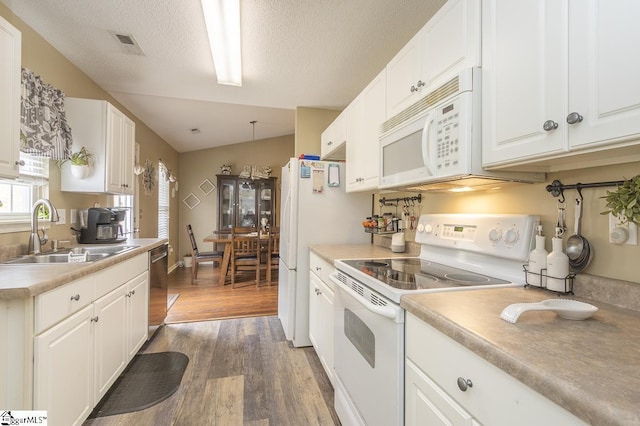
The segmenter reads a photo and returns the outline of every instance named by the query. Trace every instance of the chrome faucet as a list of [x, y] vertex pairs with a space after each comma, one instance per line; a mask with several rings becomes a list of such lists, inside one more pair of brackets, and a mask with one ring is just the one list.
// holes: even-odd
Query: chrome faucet
[[43, 205], [47, 207], [49, 211], [49, 220], [56, 223], [59, 219], [57, 211], [49, 199], [39, 199], [33, 204], [31, 214], [31, 233], [30, 235], [28, 253], [31, 254], [37, 254], [41, 253], [41, 245], [47, 244], [48, 237], [43, 227], [42, 232], [43, 234], [41, 238], [38, 231], [38, 209]]

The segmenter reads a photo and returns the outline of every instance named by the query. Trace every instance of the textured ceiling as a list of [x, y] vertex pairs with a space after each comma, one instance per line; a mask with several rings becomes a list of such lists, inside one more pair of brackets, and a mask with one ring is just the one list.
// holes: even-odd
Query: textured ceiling
[[[248, 141], [253, 139], [252, 120], [256, 120], [255, 140], [294, 133], [295, 107], [343, 109], [443, 4], [445, 0], [241, 0], [243, 87], [218, 86], [208, 44], [200, 0], [0, 0], [10, 9], [84, 72], [178, 151], [183, 152]], [[132, 35], [144, 52], [143, 56], [123, 53], [111, 32]], [[196, 136], [190, 132], [191, 128], [202, 129]]]

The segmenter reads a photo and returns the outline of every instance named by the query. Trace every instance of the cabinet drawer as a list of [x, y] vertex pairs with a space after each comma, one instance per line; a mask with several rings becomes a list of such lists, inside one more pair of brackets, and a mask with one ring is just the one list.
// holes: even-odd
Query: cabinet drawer
[[335, 270], [334, 266], [322, 258], [314, 252], [310, 252], [310, 270], [320, 277], [323, 282], [332, 290], [334, 289], [333, 284], [329, 277]]
[[[514, 424], [514, 419], [518, 419], [518, 425], [560, 424], [565, 425], [584, 425], [585, 423], [566, 410], [448, 337], [411, 314], [407, 314], [406, 356], [451, 397], [481, 423], [487, 425], [505, 425]], [[473, 386], [462, 392], [457, 385], [458, 377], [471, 380]]]
[[35, 334], [38, 334], [67, 317], [79, 311], [94, 301], [94, 276], [92, 275], [69, 283], [35, 297]]
[[142, 273], [148, 270], [148, 254], [144, 253], [137, 256], [114, 265], [95, 274], [96, 285], [95, 298], [99, 298], [115, 289], [124, 283], [132, 279]]

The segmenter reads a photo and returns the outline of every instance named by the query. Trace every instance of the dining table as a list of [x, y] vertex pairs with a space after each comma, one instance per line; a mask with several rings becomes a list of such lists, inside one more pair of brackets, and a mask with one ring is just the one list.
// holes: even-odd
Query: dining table
[[[223, 257], [220, 266], [219, 286], [224, 286], [228, 272], [231, 256], [233, 236], [227, 231], [223, 232], [217, 231], [212, 231], [214, 232], [203, 239], [204, 242], [214, 244], [214, 251], [216, 244], [224, 244]], [[268, 234], [260, 231], [260, 239], [261, 243], [268, 242]], [[257, 233], [247, 234], [250, 235], [257, 235]]]
[[231, 233], [224, 233], [215, 231], [211, 234], [206, 236], [203, 241], [207, 243], [214, 243], [214, 252], [217, 244], [224, 244], [224, 248], [222, 260], [220, 266], [219, 285], [224, 286], [230, 261], [231, 253], [231, 244], [233, 240]]

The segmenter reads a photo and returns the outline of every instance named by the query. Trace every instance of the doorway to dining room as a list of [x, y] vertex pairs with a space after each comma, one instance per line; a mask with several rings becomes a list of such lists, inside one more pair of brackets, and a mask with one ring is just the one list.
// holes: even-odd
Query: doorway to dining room
[[183, 267], [177, 268], [168, 275], [168, 295], [178, 295], [167, 314], [166, 323], [175, 323], [216, 320], [221, 319], [277, 315], [278, 292], [277, 277], [275, 273], [270, 287], [262, 279], [260, 287], [256, 287], [254, 274], [241, 275], [234, 288], [229, 284], [223, 286], [219, 284], [219, 268], [214, 268], [209, 264], [202, 264], [198, 269], [198, 278], [195, 285], [191, 285], [191, 268]]

